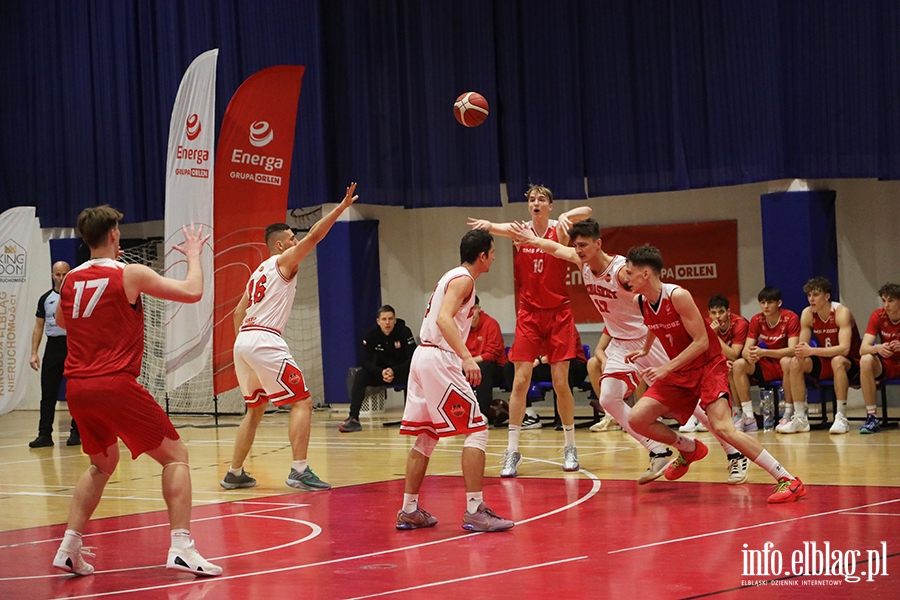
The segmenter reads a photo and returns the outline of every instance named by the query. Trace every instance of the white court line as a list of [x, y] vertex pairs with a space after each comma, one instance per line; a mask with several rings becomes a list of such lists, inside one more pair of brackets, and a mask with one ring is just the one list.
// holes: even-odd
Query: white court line
[[359, 600], [411, 591], [424, 589], [437, 586], [474, 580], [489, 577], [560, 564], [587, 559], [587, 555], [554, 561], [531, 565], [465, 577], [458, 578], [410, 587], [397, 589], [364, 596], [358, 596], [347, 600]]
[[900, 498], [876, 503], [868, 504], [801, 516], [793, 518], [774, 521], [736, 528], [722, 530], [656, 542], [617, 550], [609, 551], [608, 554], [614, 554], [653, 547], [666, 545], [742, 531], [787, 523], [836, 514], [854, 514], [846, 512], [865, 508], [900, 502]]
[[883, 516], [900, 517], [900, 513], [883, 513], [861, 512], [847, 512], [843, 514], [853, 515], [874, 516]]
[[[309, 504], [295, 503], [255, 502], [246, 502], [238, 501], [233, 504], [252, 504], [264, 506], [274, 506], [279, 508], [262, 509], [253, 511], [192, 519], [190, 523], [196, 523], [201, 522], [241, 516], [253, 516], [263, 513], [279, 510], [286, 510], [292, 508], [298, 508], [311, 506]], [[83, 539], [92, 538], [107, 535], [126, 533], [164, 527], [169, 527], [169, 522], [100, 532], [84, 535]], [[19, 543], [0, 546], [0, 549], [19, 547], [51, 542], [58, 542], [64, 539], [60, 537]], [[5, 580], [0, 577], [0, 581]]]
[[[176, 582], [152, 586], [76, 596], [65, 596], [66, 600], [121, 595], [161, 589], [167, 589], [202, 583], [207, 585], [220, 581], [233, 580], [280, 573], [359, 560], [422, 548], [439, 544], [464, 540], [471, 537], [484, 535], [484, 532], [475, 532], [438, 540], [358, 555], [350, 556], [313, 563], [297, 565], [234, 575], [225, 575], [217, 577], [190, 581]], [[578, 471], [593, 481], [592, 487], [582, 498], [549, 512], [521, 521], [517, 521], [517, 525], [541, 519], [558, 513], [585, 502], [599, 492], [601, 485], [599, 478], [594, 474], [584, 470]], [[548, 462], [552, 464], [558, 464], [551, 461], [532, 459], [541, 462]]]

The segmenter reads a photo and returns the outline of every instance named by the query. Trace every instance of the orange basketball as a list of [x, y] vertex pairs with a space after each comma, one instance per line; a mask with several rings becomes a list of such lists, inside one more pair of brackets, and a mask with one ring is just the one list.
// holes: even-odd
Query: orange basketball
[[466, 92], [459, 96], [454, 103], [454, 114], [458, 122], [467, 127], [474, 127], [480, 125], [487, 117], [489, 113], [489, 105], [485, 98], [480, 94], [476, 92]]

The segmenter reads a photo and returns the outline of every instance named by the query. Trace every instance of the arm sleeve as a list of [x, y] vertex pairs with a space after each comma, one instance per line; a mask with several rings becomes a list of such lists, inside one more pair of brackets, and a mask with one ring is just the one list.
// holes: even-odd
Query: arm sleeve
[[374, 348], [377, 342], [374, 335], [375, 330], [370, 330], [365, 336], [362, 342], [362, 362], [361, 367], [371, 374], [380, 377], [383, 370], [375, 361], [375, 353]]

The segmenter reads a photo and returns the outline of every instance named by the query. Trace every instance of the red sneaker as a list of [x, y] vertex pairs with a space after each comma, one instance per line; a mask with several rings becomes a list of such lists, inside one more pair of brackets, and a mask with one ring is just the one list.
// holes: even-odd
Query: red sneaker
[[701, 460], [708, 454], [708, 447], [699, 440], [696, 440], [696, 446], [695, 451], [688, 453], [680, 452], [678, 458], [666, 468], [664, 475], [667, 480], [673, 481], [679, 479], [684, 476], [687, 472], [691, 463]]
[[767, 498], [769, 503], [783, 503], [794, 502], [807, 495], [807, 492], [801, 480], [797, 479], [790, 480], [786, 477], [782, 477], [776, 484], [775, 492]]

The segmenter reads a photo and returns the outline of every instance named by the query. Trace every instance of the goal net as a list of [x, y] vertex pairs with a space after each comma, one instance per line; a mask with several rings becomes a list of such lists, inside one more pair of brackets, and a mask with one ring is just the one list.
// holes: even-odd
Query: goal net
[[[143, 362], [139, 381], [153, 396], [158, 403], [171, 414], [244, 414], [244, 403], [239, 387], [218, 395], [217, 402], [213, 399], [212, 358], [199, 374], [167, 394], [165, 364], [165, 301], [143, 294], [142, 298], [145, 317], [145, 342]], [[302, 371], [315, 407], [325, 405], [319, 313], [317, 264], [316, 253], [314, 248], [302, 262], [299, 269], [297, 292], [283, 336]], [[144, 264], [162, 274], [164, 267], [163, 242], [159, 239], [126, 249], [120, 258], [125, 262]], [[297, 217], [292, 216], [291, 220], [298, 221]]]

